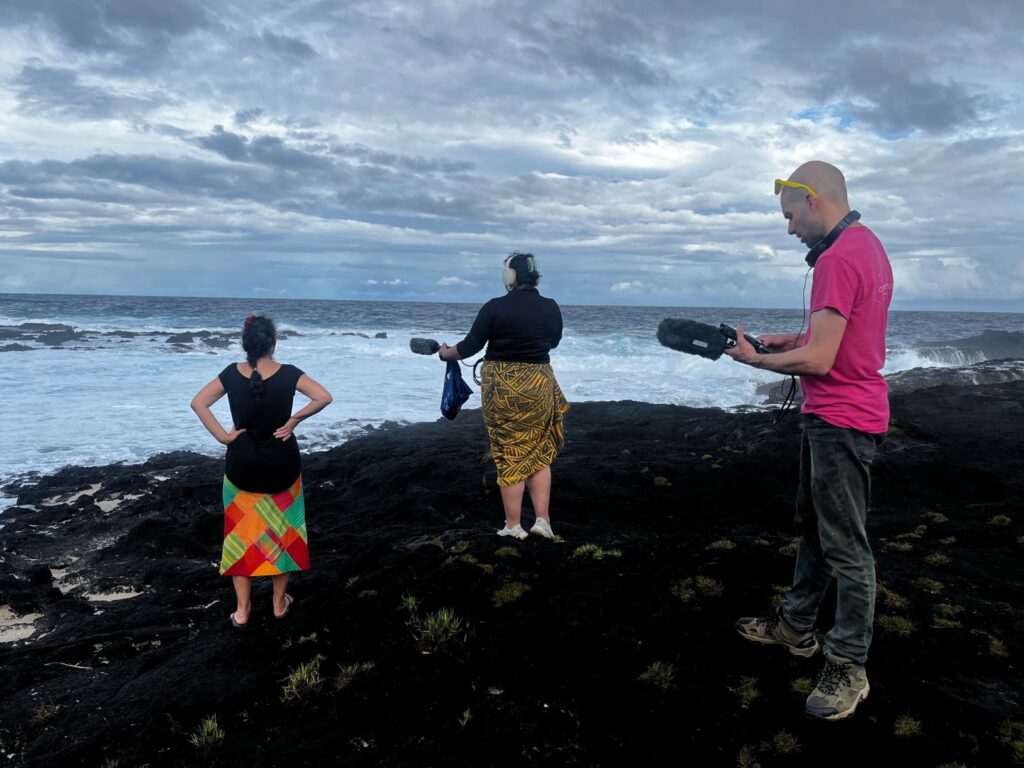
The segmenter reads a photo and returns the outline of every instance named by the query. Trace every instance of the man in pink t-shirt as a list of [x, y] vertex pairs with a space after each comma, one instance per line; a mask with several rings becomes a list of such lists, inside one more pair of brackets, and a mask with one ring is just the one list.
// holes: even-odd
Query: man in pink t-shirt
[[834, 576], [838, 582], [835, 623], [824, 638], [825, 663], [804, 708], [808, 714], [828, 721], [850, 716], [870, 692], [865, 667], [872, 634], [876, 588], [874, 560], [865, 529], [870, 499], [870, 467], [889, 424], [888, 387], [880, 372], [884, 364], [887, 315], [893, 288], [892, 268], [880, 241], [849, 207], [844, 176], [836, 167], [815, 160], [801, 166], [785, 181], [775, 181], [783, 214], [789, 223], [789, 232], [811, 249], [806, 260], [814, 269], [808, 333], [763, 336], [761, 340], [774, 354], [758, 354], [737, 327], [738, 346], [726, 352], [740, 363], [800, 377], [804, 393], [800, 470], [796, 521], [802, 532], [793, 583], [781, 606], [758, 618], [741, 618], [735, 627], [744, 638], [760, 643], [781, 645], [797, 656], [813, 656], [819, 645], [813, 631], [821, 601]]

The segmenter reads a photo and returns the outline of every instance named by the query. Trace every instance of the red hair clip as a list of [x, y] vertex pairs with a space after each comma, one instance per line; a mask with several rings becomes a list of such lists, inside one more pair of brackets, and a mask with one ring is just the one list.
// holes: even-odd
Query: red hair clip
[[248, 327], [252, 323], [254, 319], [254, 315], [250, 315], [245, 318], [244, 322], [244, 326]]

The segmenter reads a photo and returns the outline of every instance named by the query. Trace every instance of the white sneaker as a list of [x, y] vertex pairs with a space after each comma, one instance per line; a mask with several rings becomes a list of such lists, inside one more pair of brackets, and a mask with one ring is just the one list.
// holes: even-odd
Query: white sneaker
[[510, 528], [507, 525], [497, 532], [497, 535], [501, 536], [512, 537], [518, 540], [522, 540], [527, 539], [528, 535], [521, 525], [517, 524]]
[[530, 530], [530, 533], [536, 535], [541, 536], [547, 539], [553, 539], [554, 535], [550, 523], [546, 520], [542, 518], [537, 518], [534, 524]]

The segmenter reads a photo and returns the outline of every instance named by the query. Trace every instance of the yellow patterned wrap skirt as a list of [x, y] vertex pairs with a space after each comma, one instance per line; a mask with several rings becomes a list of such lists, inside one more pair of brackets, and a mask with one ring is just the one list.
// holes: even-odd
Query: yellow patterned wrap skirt
[[551, 464], [564, 446], [563, 415], [569, 407], [549, 364], [485, 361], [482, 367], [482, 398], [483, 416], [498, 474], [498, 486], [505, 487], [516, 485]]

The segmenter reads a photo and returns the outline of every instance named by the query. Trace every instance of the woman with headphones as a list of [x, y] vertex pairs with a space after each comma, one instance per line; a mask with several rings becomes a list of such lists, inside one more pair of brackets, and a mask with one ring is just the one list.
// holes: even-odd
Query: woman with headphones
[[528, 538], [520, 522], [524, 490], [528, 490], [537, 518], [529, 533], [553, 539], [549, 513], [551, 482], [550, 466], [564, 444], [563, 415], [569, 408], [550, 365], [549, 351], [559, 345], [563, 329], [561, 313], [556, 301], [539, 295], [537, 286], [541, 277], [533, 254], [514, 252], [506, 259], [503, 274], [506, 295], [489, 300], [480, 310], [468, 335], [453, 348], [443, 343], [439, 353], [442, 360], [458, 360], [474, 356], [487, 344], [482, 370], [482, 394], [483, 416], [498, 474], [498, 480], [505, 513], [505, 526], [497, 534], [520, 540]]

